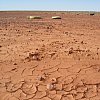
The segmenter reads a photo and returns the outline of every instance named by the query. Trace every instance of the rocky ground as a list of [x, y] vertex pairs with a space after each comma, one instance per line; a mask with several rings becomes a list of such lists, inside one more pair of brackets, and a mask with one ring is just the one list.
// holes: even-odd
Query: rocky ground
[[[98, 14], [91, 16], [85, 13], [76, 14], [78, 13], [54, 12], [0, 12], [0, 100], [100, 100], [100, 15]], [[26, 17], [31, 15], [42, 16], [42, 19], [38, 19], [30, 20]], [[51, 17], [57, 15], [62, 16], [62, 19], [51, 19]]]

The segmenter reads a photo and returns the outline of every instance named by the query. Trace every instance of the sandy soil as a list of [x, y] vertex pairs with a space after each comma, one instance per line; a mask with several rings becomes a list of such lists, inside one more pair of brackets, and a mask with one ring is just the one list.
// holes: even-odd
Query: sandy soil
[[[91, 16], [87, 14], [68, 13], [62, 12], [0, 12], [0, 100], [100, 100], [100, 15]], [[38, 16], [38, 15], [43, 17], [43, 19], [28, 20], [30, 19], [25, 18], [30, 15], [34, 15]], [[54, 15], [59, 15], [63, 18], [55, 20], [50, 18]]]

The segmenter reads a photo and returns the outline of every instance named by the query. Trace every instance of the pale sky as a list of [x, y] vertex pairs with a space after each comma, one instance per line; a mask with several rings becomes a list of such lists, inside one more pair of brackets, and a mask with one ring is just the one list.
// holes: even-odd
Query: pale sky
[[65, 11], [100, 11], [100, 0], [0, 0], [0, 11], [5, 10], [45, 10], [49, 11], [47, 10], [51, 10], [54, 11], [52, 10]]

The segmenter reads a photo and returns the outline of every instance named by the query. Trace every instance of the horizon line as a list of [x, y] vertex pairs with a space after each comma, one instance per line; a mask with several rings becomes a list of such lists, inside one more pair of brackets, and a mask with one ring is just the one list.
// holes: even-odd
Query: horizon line
[[37, 12], [35, 11], [39, 12], [40, 11], [45, 12], [49, 11], [50, 12], [61, 12], [59, 11], [64, 12], [100, 12], [100, 11], [90, 10], [0, 10], [0, 13], [2, 11], [6, 11], [4, 12], [9, 11], [32, 11]]

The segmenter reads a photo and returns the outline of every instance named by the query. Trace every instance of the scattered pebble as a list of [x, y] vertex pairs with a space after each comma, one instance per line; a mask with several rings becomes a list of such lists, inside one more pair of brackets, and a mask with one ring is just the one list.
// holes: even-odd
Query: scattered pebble
[[29, 57], [27, 57], [31, 60], [39, 60], [39, 53], [37, 52], [33, 52], [35, 53], [29, 53]]
[[54, 90], [55, 86], [54, 88], [54, 84], [50, 83], [48, 84], [47, 85], [47, 89], [50, 90]]
[[81, 45], [82, 44], [85, 42], [81, 41]]
[[53, 84], [57, 83], [57, 79], [56, 78], [52, 78], [51, 81], [52, 85]]
[[43, 75], [44, 76], [39, 76], [36, 78], [40, 81], [44, 81], [46, 77]]
[[17, 65], [17, 63], [14, 63], [14, 65]]
[[72, 54], [73, 52], [73, 48], [70, 48], [69, 52], [68, 53], [68, 54]]

